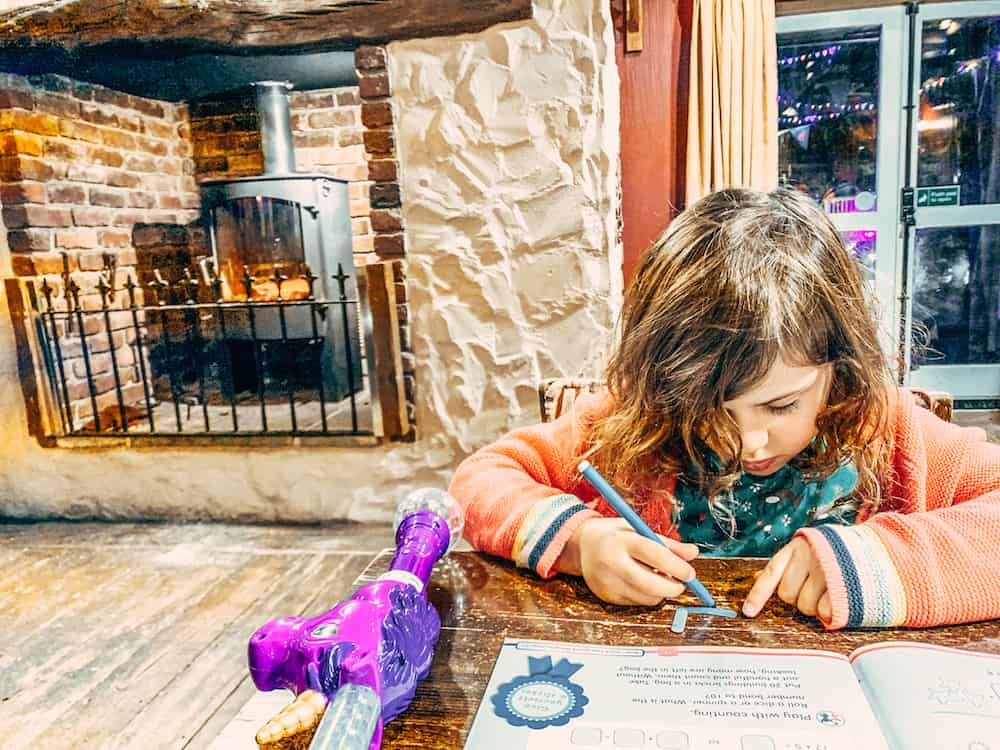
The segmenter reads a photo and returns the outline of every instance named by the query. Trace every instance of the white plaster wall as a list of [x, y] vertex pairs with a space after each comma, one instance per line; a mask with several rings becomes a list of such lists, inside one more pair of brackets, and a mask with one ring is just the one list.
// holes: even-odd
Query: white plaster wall
[[0, 304], [0, 513], [21, 517], [200, 518], [311, 521], [331, 519], [388, 520], [398, 496], [420, 485], [446, 486], [457, 461], [510, 428], [538, 420], [535, 384], [541, 377], [598, 373], [606, 355], [621, 297], [621, 255], [616, 236], [618, 177], [618, 83], [608, 3], [603, 0], [536, 0], [533, 20], [502, 25], [474, 35], [395, 43], [389, 49], [407, 238], [411, 335], [417, 363], [418, 441], [376, 448], [334, 449], [63, 450], [40, 448], [27, 434], [6, 299]]
[[413, 348], [417, 359], [417, 424], [447, 451], [462, 455], [516, 425], [538, 420], [537, 383], [542, 377], [600, 371], [619, 304], [621, 255], [615, 241], [618, 174], [618, 82], [608, 4], [599, 0], [536, 0], [532, 22], [498, 27], [481, 34], [393, 43], [388, 50], [400, 163]]

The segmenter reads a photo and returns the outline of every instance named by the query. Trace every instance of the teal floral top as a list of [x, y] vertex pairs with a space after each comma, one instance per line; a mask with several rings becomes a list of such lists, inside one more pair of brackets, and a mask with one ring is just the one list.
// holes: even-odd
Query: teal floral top
[[675, 522], [682, 541], [698, 544], [704, 557], [769, 557], [788, 542], [799, 528], [827, 524], [853, 525], [858, 508], [848, 502], [835, 507], [837, 501], [852, 492], [859, 476], [853, 463], [845, 462], [826, 479], [810, 481], [792, 464], [787, 464], [771, 476], [762, 477], [743, 473], [723, 506], [732, 514], [731, 518], [713, 516], [708, 501], [691, 481], [679, 476], [675, 489]]

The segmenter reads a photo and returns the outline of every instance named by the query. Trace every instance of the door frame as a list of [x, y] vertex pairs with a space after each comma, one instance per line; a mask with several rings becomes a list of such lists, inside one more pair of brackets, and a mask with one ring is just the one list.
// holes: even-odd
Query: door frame
[[876, 230], [876, 281], [874, 292], [877, 304], [880, 343], [895, 369], [902, 326], [899, 322], [902, 311], [900, 295], [903, 264], [900, 255], [900, 191], [903, 175], [900, 145], [903, 139], [904, 117], [904, 93], [906, 86], [906, 65], [898, 65], [900, 51], [907, 43], [906, 34], [905, 5], [813, 13], [792, 16], [781, 16], [776, 19], [777, 34], [814, 31], [825, 31], [866, 26], [880, 26], [877, 152], [876, 157], [876, 211], [828, 215], [839, 232]]
[[[903, 323], [905, 344], [903, 348], [904, 382], [910, 386], [932, 390], [945, 390], [955, 395], [957, 401], [994, 401], [1000, 398], [1000, 364], [924, 365], [914, 368], [910, 367], [912, 336], [912, 301], [916, 272], [916, 234], [919, 230], [955, 227], [1000, 224], [1000, 203], [949, 207], [914, 207], [914, 225], [902, 228], [910, 233], [908, 244], [912, 262], [909, 263], [906, 283], [909, 290]], [[910, 61], [914, 71], [912, 97], [915, 105], [911, 113], [912, 142], [908, 145], [913, 166], [912, 185], [914, 191], [918, 190], [917, 180], [919, 96], [921, 86], [922, 30], [923, 22], [955, 18], [971, 18], [991, 16], [1000, 16], [1000, 0], [964, 0], [957, 2], [946, 2], [918, 5], [915, 20], [917, 31]], [[906, 144], [901, 144], [900, 161], [905, 153]], [[1000, 133], [995, 133], [994, 138], [1000, 137]]]

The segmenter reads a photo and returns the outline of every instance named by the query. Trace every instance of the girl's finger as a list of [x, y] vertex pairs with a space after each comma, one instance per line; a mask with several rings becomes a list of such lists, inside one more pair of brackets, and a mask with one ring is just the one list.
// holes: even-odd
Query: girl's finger
[[686, 543], [666, 537], [661, 537], [669, 549], [684, 560], [689, 562], [698, 556], [700, 551], [696, 544]]
[[818, 611], [818, 604], [821, 598], [826, 592], [826, 587], [825, 580], [822, 575], [818, 576], [810, 574], [807, 578], [802, 588], [796, 601], [796, 605], [800, 612], [809, 616], [816, 616]]
[[809, 556], [795, 553], [799, 545], [794, 542], [787, 546], [792, 549], [791, 556], [777, 588], [778, 597], [787, 604], [796, 605], [802, 590], [809, 576], [810, 570], [809, 564], [810, 560]]
[[695, 577], [695, 572], [692, 566], [685, 560], [680, 557], [671, 549], [658, 544], [635, 533], [628, 538], [627, 551], [631, 557], [648, 567], [681, 581], [688, 581]]
[[677, 598], [684, 590], [683, 583], [650, 570], [640, 563], [633, 561], [633, 564], [622, 570], [622, 574], [625, 594], [638, 603], [649, 605], [656, 604], [665, 599]]
[[752, 587], [742, 608], [743, 614], [748, 617], [753, 617], [757, 615], [772, 595], [780, 582], [792, 555], [791, 545], [787, 545], [772, 557]]
[[832, 605], [830, 599], [829, 592], [825, 589], [824, 592], [821, 596], [817, 605], [817, 615], [819, 619], [825, 623], [829, 623], [832, 619]]

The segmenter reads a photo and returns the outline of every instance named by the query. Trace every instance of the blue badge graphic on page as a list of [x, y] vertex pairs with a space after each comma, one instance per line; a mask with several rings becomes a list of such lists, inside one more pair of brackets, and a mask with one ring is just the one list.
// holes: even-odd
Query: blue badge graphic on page
[[561, 726], [582, 715], [584, 707], [589, 701], [582, 688], [568, 679], [584, 665], [570, 662], [563, 658], [553, 666], [551, 657], [528, 657], [529, 675], [517, 677], [501, 685], [492, 699], [495, 714], [512, 726], [525, 726], [532, 729], [540, 729], [551, 726]]

